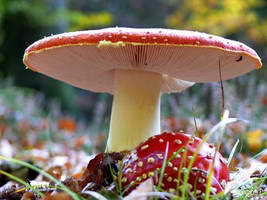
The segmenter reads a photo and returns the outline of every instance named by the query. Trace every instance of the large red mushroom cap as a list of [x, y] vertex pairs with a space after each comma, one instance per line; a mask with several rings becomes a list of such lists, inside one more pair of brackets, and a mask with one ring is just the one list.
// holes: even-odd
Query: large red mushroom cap
[[[177, 132], [175, 133], [169, 133], [165, 132], [165, 133], [150, 138], [141, 144], [129, 153], [123, 161], [122, 176], [122, 183], [125, 188], [132, 184], [131, 190], [139, 184], [152, 176], [155, 185], [157, 185], [160, 177], [160, 171], [163, 165], [165, 152], [168, 152], [166, 160], [170, 159], [171, 156], [182, 148], [185, 149], [166, 165], [162, 182], [163, 183], [161, 188], [173, 193], [176, 193], [177, 183], [179, 186], [183, 185], [184, 175], [192, 158], [194, 153], [201, 142], [199, 138], [182, 133]], [[212, 177], [210, 193], [214, 195], [224, 190], [225, 184], [230, 180], [228, 167], [222, 155], [217, 151], [215, 155], [215, 147], [205, 142], [204, 141], [197, 155], [189, 174], [187, 189], [191, 194], [199, 199], [203, 198], [207, 184], [207, 179], [212, 161], [214, 158], [214, 169]], [[180, 181], [178, 178], [179, 170], [181, 174]], [[186, 151], [185, 160], [183, 157]], [[168, 144], [168, 150], [167, 147], [167, 142]]]
[[65, 33], [47, 37], [34, 43], [26, 49], [23, 60], [26, 66], [34, 70], [52, 77], [69, 83], [75, 86], [97, 92], [106, 92], [113, 93], [113, 74], [116, 69], [137, 70], [149, 71], [163, 74], [163, 82], [161, 86], [161, 92], [172, 92], [181, 90], [183, 88], [177, 86], [176, 80], [179, 79], [194, 82], [202, 82], [217, 81], [220, 79], [218, 70], [219, 62], [221, 60], [222, 80], [230, 79], [261, 67], [261, 62], [256, 52], [244, 44], [213, 35], [192, 31], [186, 31], [166, 29], [147, 29], [125, 28], [107, 28], [105, 29]]

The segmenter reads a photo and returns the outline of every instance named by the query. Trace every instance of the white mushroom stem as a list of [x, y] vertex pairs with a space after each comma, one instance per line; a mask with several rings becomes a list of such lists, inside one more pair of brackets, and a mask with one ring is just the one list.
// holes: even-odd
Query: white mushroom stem
[[131, 70], [116, 70], [114, 80], [114, 96], [111, 117], [109, 136], [107, 144], [107, 151], [110, 152], [130, 150], [136, 147], [140, 142], [144, 141], [151, 136], [160, 133], [160, 91], [162, 76], [156, 73], [143, 71]]

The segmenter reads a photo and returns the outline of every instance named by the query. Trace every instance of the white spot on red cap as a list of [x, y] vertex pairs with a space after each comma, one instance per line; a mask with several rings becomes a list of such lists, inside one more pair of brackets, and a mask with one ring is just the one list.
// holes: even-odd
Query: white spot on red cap
[[187, 187], [190, 191], [192, 189], [192, 185], [189, 183], [188, 182]]
[[172, 182], [172, 177], [170, 175], [167, 179], [168, 182]]
[[178, 139], [175, 139], [174, 142], [178, 144], [182, 144], [182, 141]]
[[159, 159], [163, 159], [163, 154], [156, 154]]
[[147, 175], [146, 174], [142, 174], [142, 178], [145, 179], [147, 178]]
[[181, 158], [181, 156], [182, 155], [178, 154], [174, 157], [179, 158]]
[[142, 180], [141, 177], [137, 177], [136, 180], [136, 181], [140, 182]]
[[138, 164], [139, 167], [142, 167], [143, 166], [143, 162], [141, 161], [139, 161]]
[[156, 174], [153, 172], [149, 172], [148, 175], [150, 177], [152, 177]]
[[154, 163], [155, 161], [156, 160], [152, 157], [149, 157], [147, 161], [149, 162], [147, 163]]
[[145, 146], [144, 144], [141, 148], [141, 150], [147, 149], [149, 146], [147, 143]]
[[182, 169], [185, 173], [188, 169], [186, 167], [183, 167]]
[[129, 173], [132, 173], [133, 172], [132, 168], [128, 168], [126, 171]]
[[201, 194], [203, 192], [200, 190], [196, 190], [196, 194]]
[[205, 181], [205, 179], [200, 177], [198, 180], [200, 183], [204, 183]]
[[170, 161], [168, 164], [169, 167], [173, 167], [173, 165]]
[[217, 191], [218, 190], [214, 187], [211, 187], [210, 190], [211, 192], [216, 193]]
[[169, 192], [172, 193], [176, 193], [176, 190], [173, 188], [169, 188]]

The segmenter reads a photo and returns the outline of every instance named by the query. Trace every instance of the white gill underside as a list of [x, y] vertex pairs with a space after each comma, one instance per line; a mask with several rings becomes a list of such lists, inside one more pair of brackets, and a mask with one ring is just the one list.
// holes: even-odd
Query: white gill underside
[[118, 70], [115, 72], [114, 91], [114, 95], [112, 111], [109, 134], [106, 150], [110, 152], [119, 151], [130, 150], [136, 147], [140, 142], [144, 141], [151, 136], [160, 133], [160, 87], [162, 79], [161, 75], [155, 73], [129, 70]]
[[[241, 62], [237, 62], [242, 54], [238, 53], [234, 54], [229, 52], [218, 49], [204, 47], [182, 46], [172, 46], [140, 45], [127, 45], [119, 47], [109, 46], [98, 47], [94, 45], [85, 45], [69, 46], [45, 50], [37, 54], [30, 54], [28, 58], [29, 64], [40, 72], [78, 87], [97, 92], [104, 92], [113, 93], [113, 80], [114, 70], [119, 69], [127, 69], [144, 70], [164, 74], [166, 78], [163, 78], [163, 82], [161, 86], [161, 92], [174, 92], [179, 91], [189, 86], [194, 82], [203, 82], [216, 81], [220, 80], [219, 75], [219, 60], [221, 60], [222, 79], [229, 79], [239, 75], [243, 74], [256, 68], [254, 60], [247, 56], [243, 56]], [[184, 85], [178, 88], [177, 85]], [[178, 79], [188, 81], [180, 81]]]
[[[185, 80], [196, 82], [219, 81], [219, 58], [221, 61], [222, 79], [228, 79], [237, 76], [253, 69], [256, 67], [254, 61], [248, 57], [243, 56], [242, 62], [237, 62], [241, 54], [230, 54], [229, 52], [215, 49], [201, 47], [171, 46], [135, 45], [128, 45], [121, 47], [106, 46], [100, 47], [92, 45], [85, 45], [83, 46], [73, 46], [50, 49], [37, 54], [29, 54], [29, 64], [40, 72], [60, 80], [64, 81], [81, 88], [97, 92], [104, 92], [113, 93], [114, 70], [121, 69], [131, 70], [129, 69], [150, 71], [163, 74], [164, 75], [161, 87], [161, 92], [174, 92], [179, 91], [187, 87], [192, 85], [192, 82], [180, 81]], [[176, 87], [179, 85], [183, 87]]]

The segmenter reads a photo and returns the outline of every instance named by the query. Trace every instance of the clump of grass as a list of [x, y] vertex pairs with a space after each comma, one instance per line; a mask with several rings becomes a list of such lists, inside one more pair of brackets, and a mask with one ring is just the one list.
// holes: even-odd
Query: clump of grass
[[[108, 164], [109, 168], [113, 181], [114, 184], [116, 189], [117, 193], [121, 195], [122, 191], [121, 192], [121, 187], [122, 179], [121, 181], [122, 177], [120, 176], [119, 175], [118, 181], [117, 183], [117, 178], [116, 173], [112, 167], [110, 162], [110, 158], [108, 154], [107, 153], [108, 159]], [[123, 164], [120, 164], [120, 169], [122, 165]], [[120, 172], [121, 175], [121, 169], [119, 170]]]
[[17, 182], [22, 184], [23, 185], [27, 187], [24, 189], [30, 189], [40, 196], [41, 197], [45, 196], [44, 195], [43, 193], [38, 190], [34, 187], [30, 185], [30, 184], [23, 180], [9, 173], [2, 170], [0, 170], [0, 174], [2, 174]]
[[[181, 188], [177, 183], [177, 196], [169, 193], [161, 188], [161, 186], [165, 169], [169, 162], [173, 160], [177, 154], [180, 154], [184, 149], [184, 154], [186, 157], [187, 147], [180, 149], [176, 152], [168, 159], [167, 158], [169, 147], [169, 143], [167, 143], [166, 148], [163, 164], [160, 170], [160, 175], [158, 184], [154, 187], [161, 192], [150, 193], [146, 195], [152, 195], [154, 199], [158, 199], [157, 195], [171, 194], [169, 195], [164, 195], [174, 199], [189, 199], [189, 195], [193, 200], [196, 196], [196, 192], [192, 194], [187, 193], [187, 184], [189, 179], [189, 175], [192, 168], [194, 162], [203, 144], [219, 129], [220, 136], [216, 147], [216, 151], [220, 148], [221, 140], [226, 124], [237, 121], [237, 119], [233, 118], [228, 118], [229, 114], [227, 110], [221, 122], [214, 126], [203, 138], [201, 142], [194, 153], [184, 174], [184, 180]], [[4, 157], [0, 155], [0, 159], [5, 160], [19, 164], [34, 170], [47, 177], [52, 181], [59, 185], [59, 188], [67, 192], [73, 199], [78, 200], [84, 199], [75, 193], [70, 190], [56, 179], [42, 170], [41, 170], [30, 164], [19, 160]], [[112, 175], [113, 180], [116, 189], [121, 198], [125, 195], [124, 194], [135, 184], [131, 184], [123, 190], [122, 185], [122, 162], [119, 162], [119, 168], [117, 173], [112, 168], [110, 162], [109, 165], [110, 171]], [[224, 199], [228, 197], [222, 193], [216, 195], [211, 197], [209, 195], [209, 189], [211, 185], [211, 181], [213, 170], [212, 171], [213, 164], [212, 164], [209, 171], [206, 191], [205, 198], [207, 200], [220, 199]], [[253, 185], [249, 190], [244, 191], [244, 196], [240, 199], [247, 199], [253, 196], [256, 189], [265, 181], [267, 177], [265, 176], [257, 179]], [[25, 182], [16, 179], [16, 177], [12, 177], [7, 172], [0, 171], [2, 173], [19, 182], [28, 187], [41, 196], [43, 195], [40, 191]], [[90, 195], [97, 199], [101, 199], [106, 200], [104, 196], [97, 192], [85, 191]], [[239, 141], [237, 141], [232, 150], [229, 156], [228, 161], [228, 166], [234, 154], [239, 143]], [[181, 172], [184, 165], [181, 163], [179, 170], [180, 176], [178, 175], [179, 181], [181, 178]], [[252, 158], [258, 157], [266, 151], [263, 151]], [[179, 197], [179, 191], [182, 190], [182, 195], [183, 196]], [[263, 192], [260, 196], [264, 196], [267, 192]], [[183, 156], [183, 161], [185, 158]]]
[[[39, 173], [48, 178], [60, 187], [58, 188], [66, 192], [75, 200], [80, 200], [83, 198], [79, 196], [79, 195], [72, 191], [66, 186], [63, 184], [58, 180], [43, 170], [40, 169], [36, 167], [35, 166], [23, 161], [12, 158], [8, 158], [0, 155], [0, 160], [4, 160], [18, 164], [31, 169]], [[22, 184], [29, 187], [29, 184]], [[13, 178], [15, 178], [14, 176]]]
[[107, 153], [108, 159], [108, 164], [109, 168], [113, 181], [114, 184], [117, 192], [122, 198], [126, 192], [134, 185], [135, 185], [135, 181], [134, 183], [130, 183], [123, 191], [122, 188], [123, 190], [122, 185], [122, 174], [123, 160], [119, 161], [119, 166], [118, 173], [116, 173], [112, 167], [110, 162], [110, 158], [108, 154]]

